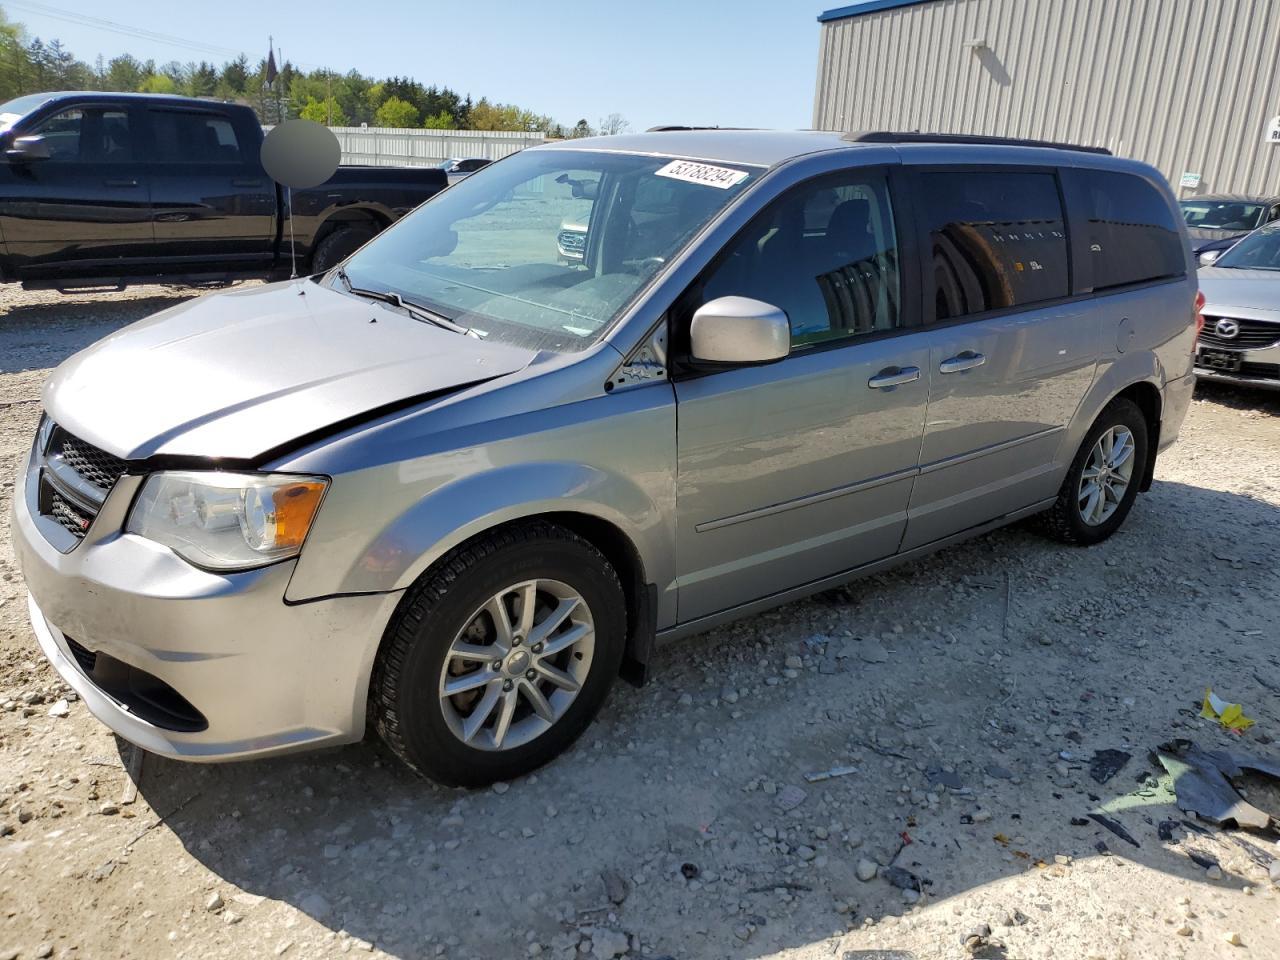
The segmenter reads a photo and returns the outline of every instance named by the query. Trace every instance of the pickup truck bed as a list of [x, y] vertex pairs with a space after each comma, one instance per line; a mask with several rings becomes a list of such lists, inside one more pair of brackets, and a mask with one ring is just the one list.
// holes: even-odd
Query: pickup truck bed
[[[0, 108], [0, 278], [26, 286], [65, 289], [147, 282], [211, 282], [258, 276], [287, 276], [291, 269], [290, 233], [283, 189], [267, 176], [258, 158], [264, 133], [251, 109], [240, 105], [152, 95], [100, 93], [56, 93], [23, 97]], [[448, 185], [446, 173], [438, 168], [341, 167], [329, 182], [313, 189], [292, 191], [293, 237], [298, 273], [318, 272], [336, 264], [385, 227]]]

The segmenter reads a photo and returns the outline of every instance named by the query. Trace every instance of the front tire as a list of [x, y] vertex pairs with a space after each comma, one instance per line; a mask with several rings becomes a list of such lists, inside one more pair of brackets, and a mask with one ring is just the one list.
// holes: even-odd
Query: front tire
[[1113, 401], [1104, 409], [1086, 435], [1067, 473], [1054, 506], [1041, 517], [1040, 528], [1049, 536], [1071, 545], [1091, 545], [1109, 538], [1123, 523], [1136, 499], [1148, 451], [1147, 421], [1141, 410], [1129, 400], [1121, 398]]
[[447, 785], [477, 787], [522, 775], [547, 763], [575, 741], [600, 709], [620, 667], [625, 644], [625, 598], [615, 570], [593, 545], [562, 527], [539, 521], [509, 526], [483, 536], [447, 554], [410, 589], [388, 627], [371, 682], [371, 704], [376, 729], [391, 750], [416, 772]]
[[323, 273], [345, 260], [376, 235], [377, 231], [371, 226], [360, 224], [336, 228], [321, 240], [313, 252], [311, 273]]

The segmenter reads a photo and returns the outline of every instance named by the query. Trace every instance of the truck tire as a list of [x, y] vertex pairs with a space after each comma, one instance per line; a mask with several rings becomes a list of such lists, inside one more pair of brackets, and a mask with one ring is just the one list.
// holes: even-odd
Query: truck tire
[[564, 528], [539, 520], [499, 528], [448, 553], [410, 588], [388, 626], [370, 683], [370, 710], [376, 729], [391, 751], [417, 773], [451, 786], [477, 787], [527, 774], [560, 754], [585, 730], [604, 702], [624, 656], [626, 624], [625, 600], [618, 576], [605, 557], [590, 543]]
[[336, 228], [321, 240], [312, 256], [312, 273], [326, 272], [343, 261], [376, 235], [377, 231], [373, 227], [363, 224], [355, 224]]
[[1148, 435], [1146, 417], [1132, 401], [1121, 398], [1112, 401], [1102, 412], [1087, 433], [1070, 466], [1054, 506], [1038, 518], [1041, 531], [1064, 543], [1086, 546], [1106, 540], [1120, 527], [1136, 500], [1147, 455]]

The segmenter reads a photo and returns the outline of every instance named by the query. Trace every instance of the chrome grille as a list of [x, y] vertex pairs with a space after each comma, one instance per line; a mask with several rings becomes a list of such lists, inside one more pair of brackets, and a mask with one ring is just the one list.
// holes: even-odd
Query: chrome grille
[[128, 467], [127, 462], [76, 437], [56, 425], [45, 424], [41, 433], [49, 437], [46, 448], [36, 453], [35, 465], [39, 465], [38, 501], [40, 514], [70, 533], [78, 541], [84, 538], [115, 483]]
[[586, 242], [586, 234], [581, 232], [564, 230], [560, 232], [558, 236], [558, 242], [562, 251], [566, 253], [581, 253], [585, 250]]
[[[1199, 337], [1199, 344], [1215, 349], [1237, 350], [1257, 349], [1271, 346], [1280, 342], [1280, 323], [1274, 323], [1206, 314], [1203, 328]], [[1238, 331], [1234, 336], [1228, 337], [1219, 333], [1216, 328], [1219, 320], [1226, 320], [1237, 325]]]
[[93, 519], [93, 515], [79, 509], [55, 491], [50, 491], [48, 515], [79, 539], [83, 539]]
[[50, 457], [59, 455], [79, 476], [104, 492], [109, 491], [118, 477], [125, 472], [127, 462], [79, 439], [59, 428], [55, 430], [49, 452]]

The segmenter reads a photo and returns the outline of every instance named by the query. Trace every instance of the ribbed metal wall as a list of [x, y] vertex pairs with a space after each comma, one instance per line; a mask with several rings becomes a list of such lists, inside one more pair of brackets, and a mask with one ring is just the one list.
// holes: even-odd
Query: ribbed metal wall
[[1038, 138], [1104, 146], [1155, 165], [1177, 186], [1183, 171], [1202, 174], [1201, 187], [1180, 194], [1219, 192], [1280, 193], [1280, 145], [1263, 142], [1269, 119], [1280, 114], [1280, 0], [938, 0], [829, 22], [822, 24], [813, 126], [830, 130], [915, 130]]

